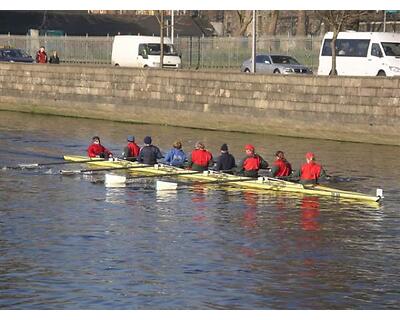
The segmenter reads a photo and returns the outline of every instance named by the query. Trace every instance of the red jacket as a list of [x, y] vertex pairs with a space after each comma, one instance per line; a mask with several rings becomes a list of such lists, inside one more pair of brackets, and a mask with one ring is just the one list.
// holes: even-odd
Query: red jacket
[[301, 170], [300, 180], [314, 180], [316, 183], [322, 172], [322, 166], [319, 164], [315, 162], [309, 162], [311, 163], [306, 163], [302, 165]]
[[257, 171], [260, 169], [265, 169], [268, 167], [268, 163], [259, 155], [258, 154], [254, 154], [253, 156], [248, 155], [240, 162], [239, 167], [240, 168], [241, 168], [245, 171]]
[[211, 153], [209, 151], [201, 149], [197, 149], [192, 151], [189, 163], [190, 166], [195, 165], [199, 167], [208, 168], [209, 164], [210, 165], [213, 158]]
[[47, 63], [47, 56], [46, 52], [42, 52], [38, 51], [36, 55], [36, 62], [39, 63]]
[[274, 172], [274, 176], [277, 177], [289, 176], [291, 174], [292, 170], [292, 168], [289, 162], [285, 161], [287, 160], [278, 159], [273, 163], [273, 167], [276, 167], [274, 171], [276, 170], [278, 171]]
[[129, 157], [137, 157], [139, 155], [140, 147], [134, 142], [129, 142], [127, 145], [127, 146], [129, 150]]
[[106, 148], [100, 144], [95, 144], [93, 143], [88, 147], [87, 152], [89, 157], [93, 158], [97, 156], [99, 156], [103, 153], [109, 155], [107, 156], [112, 156], [112, 153]]

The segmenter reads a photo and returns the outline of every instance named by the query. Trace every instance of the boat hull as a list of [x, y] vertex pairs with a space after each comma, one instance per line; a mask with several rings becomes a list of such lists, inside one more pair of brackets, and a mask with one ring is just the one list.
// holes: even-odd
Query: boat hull
[[[223, 173], [209, 171], [190, 174], [194, 171], [174, 167], [160, 164], [150, 167], [136, 162], [132, 162], [124, 160], [117, 160], [111, 159], [115, 161], [95, 161], [88, 164], [92, 166], [108, 168], [119, 168], [128, 170], [131, 173], [144, 173], [149, 174], [149, 177], [156, 175], [161, 178], [163, 174], [168, 175], [175, 172], [179, 178], [182, 173], [182, 178], [219, 184], [225, 184], [242, 188], [250, 189], [268, 190], [301, 193], [311, 195], [328, 196], [336, 198], [349, 199], [363, 201], [378, 202], [381, 198], [378, 196], [373, 196], [361, 193], [337, 189], [325, 186], [317, 185], [304, 185], [297, 183], [272, 178], [264, 177], [257, 179], [251, 179], [250, 182], [248, 177], [241, 177]], [[67, 161], [76, 162], [86, 160], [90, 160], [90, 158], [84, 156], [66, 155], [63, 157]]]

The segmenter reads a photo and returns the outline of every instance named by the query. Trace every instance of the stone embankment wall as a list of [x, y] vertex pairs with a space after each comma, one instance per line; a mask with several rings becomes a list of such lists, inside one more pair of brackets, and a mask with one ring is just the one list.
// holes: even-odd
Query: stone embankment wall
[[400, 145], [400, 78], [292, 76], [274, 75], [259, 75], [219, 72], [204, 72], [180, 70], [159, 70], [95, 66], [19, 64], [0, 63], [0, 110], [8, 110], [142, 123], [163, 124], [198, 128], [274, 134], [288, 136], [331, 139], [336, 140]]

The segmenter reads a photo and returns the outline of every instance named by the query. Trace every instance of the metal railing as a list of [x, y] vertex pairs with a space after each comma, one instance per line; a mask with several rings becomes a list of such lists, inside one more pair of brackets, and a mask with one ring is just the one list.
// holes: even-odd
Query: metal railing
[[[113, 37], [88, 37], [66, 36], [32, 36], [0, 35], [0, 46], [10, 46], [24, 49], [34, 58], [39, 46], [44, 46], [49, 55], [54, 49], [58, 52], [61, 62], [68, 63], [99, 64], [111, 64], [111, 56]], [[251, 57], [251, 38], [241, 37], [215, 37], [211, 38], [199, 37], [177, 37], [174, 42], [177, 49], [182, 55], [182, 64], [183, 68], [207, 69], [211, 68], [218, 69], [238, 69], [243, 61]], [[257, 53], [274, 53], [287, 54], [295, 57], [302, 63], [314, 69], [318, 68], [318, 58], [322, 37], [288, 37], [277, 36], [275, 37], [261, 37], [257, 39]]]

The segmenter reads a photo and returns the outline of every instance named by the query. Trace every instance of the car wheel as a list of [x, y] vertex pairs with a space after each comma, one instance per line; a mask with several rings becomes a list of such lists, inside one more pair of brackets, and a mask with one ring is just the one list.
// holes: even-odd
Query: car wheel
[[119, 66], [118, 62], [117, 64], [115, 64], [116, 67], [120, 67]]
[[280, 74], [281, 73], [279, 69], [275, 69], [273, 73], [276, 74]]
[[385, 71], [381, 70], [380, 70], [377, 75], [378, 76], [386, 76], [386, 75]]

